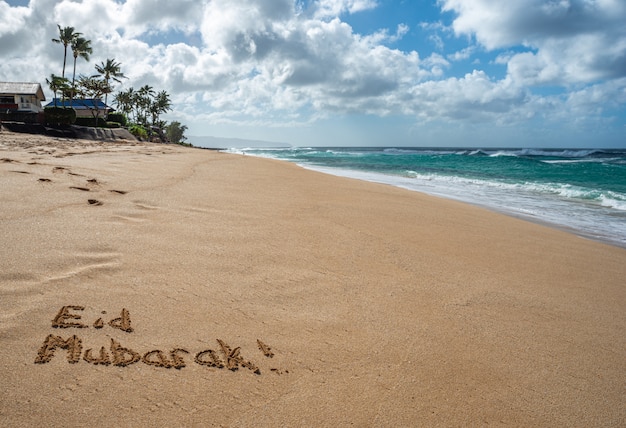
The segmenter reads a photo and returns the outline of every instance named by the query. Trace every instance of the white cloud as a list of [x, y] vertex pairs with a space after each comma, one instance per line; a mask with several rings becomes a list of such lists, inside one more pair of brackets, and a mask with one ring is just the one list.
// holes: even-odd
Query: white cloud
[[521, 84], [547, 84], [568, 85], [573, 83], [592, 82], [602, 79], [626, 76], [626, 3], [618, 0], [511, 0], [504, 2], [497, 0], [441, 0], [443, 9], [457, 13], [453, 23], [454, 31], [459, 35], [471, 35], [486, 48], [492, 50], [522, 45], [529, 48], [529, 52], [511, 56], [509, 66], [510, 75]]
[[579, 34], [606, 30], [612, 27], [618, 32], [623, 25], [626, 6], [619, 0], [511, 0], [504, 2], [497, 0], [440, 0], [444, 11], [454, 11], [457, 15], [452, 25], [456, 33], [474, 35], [479, 42], [489, 49], [527, 43], [528, 44], [540, 43], [544, 39], [572, 37]]
[[122, 6], [120, 12], [117, 16], [123, 19], [126, 25], [126, 29], [135, 34], [140, 34], [146, 31], [166, 31], [172, 28], [184, 29], [186, 31], [195, 31], [201, 22], [202, 15], [198, 13], [201, 9], [198, 1], [192, 0], [163, 1], [159, 0], [127, 0]]
[[0, 2], [0, 15], [3, 24], [0, 28], [0, 36], [17, 32], [24, 29], [26, 21], [30, 14], [30, 10], [26, 7], [11, 7], [5, 2]]
[[428, 40], [434, 45], [437, 50], [442, 51], [444, 50], [445, 46], [443, 39], [441, 36], [443, 34], [448, 34], [452, 32], [452, 30], [444, 25], [439, 21], [435, 22], [420, 22], [418, 26], [425, 31], [429, 32]]
[[567, 105], [572, 115], [578, 117], [587, 115], [589, 111], [598, 111], [598, 106], [603, 105], [609, 108], [616, 109], [626, 104], [626, 78], [622, 78], [611, 81], [586, 87], [572, 92], [567, 95]]
[[27, 49], [31, 35], [27, 25], [32, 15], [30, 10], [25, 7], [17, 7], [13, 8], [4, 2], [0, 2], [0, 22], [3, 22], [0, 26], [0, 39], [3, 43], [0, 43], [0, 54], [4, 57]]
[[375, 9], [379, 3], [375, 0], [316, 0], [313, 4], [314, 14], [315, 18], [325, 19], [329, 17], [333, 18], [338, 17], [342, 14], [347, 13], [351, 14], [367, 10]]
[[423, 120], [438, 120], [442, 119], [482, 121], [495, 121], [501, 123], [516, 123], [528, 114], [519, 115], [520, 110], [524, 109], [528, 96], [527, 92], [512, 84], [510, 80], [493, 81], [484, 72], [475, 70], [461, 78], [451, 78], [444, 80], [424, 82], [412, 88], [411, 92], [413, 109]]
[[372, 34], [365, 37], [372, 45], [380, 44], [385, 43], [395, 43], [402, 39], [409, 31], [411, 29], [405, 24], [399, 24], [396, 29], [396, 33], [390, 35], [388, 29], [383, 29], [379, 30]]
[[[377, 8], [377, 0], [322, 0], [303, 2], [292, 0], [182, 0], [174, 3], [158, 0], [31, 0], [28, 7], [12, 7], [0, 0], [0, 80], [27, 80], [43, 82], [52, 73], [61, 74], [63, 48], [49, 40], [58, 36], [57, 24], [73, 26], [91, 40], [94, 52], [89, 63], [79, 60], [76, 72], [91, 75], [95, 64], [115, 57], [128, 77], [119, 88], [148, 85], [169, 91], [175, 104], [171, 115], [201, 125], [220, 124], [277, 127], [312, 126], [318, 119], [353, 114], [384, 116], [407, 115], [420, 122], [489, 123], [511, 126], [532, 118], [563, 121], [562, 111], [579, 116], [599, 117], [609, 106], [624, 106], [626, 80], [626, 6], [619, 0], [439, 0], [442, 9], [455, 13], [451, 29], [439, 21], [419, 24], [424, 31], [431, 32], [438, 54], [391, 48], [409, 34], [409, 26], [398, 22], [395, 30], [374, 29], [368, 34], [357, 34], [344, 20], [346, 15]], [[495, 52], [494, 64], [507, 64], [507, 77], [498, 80], [479, 68], [458, 77], [449, 73], [460, 63], [466, 63], [486, 50]], [[446, 52], [441, 35], [452, 36], [452, 31], [469, 45]], [[566, 96], [540, 96], [536, 90], [546, 84], [565, 87]]]
[[451, 60], [452, 61], [460, 61], [469, 59], [476, 50], [476, 46], [471, 46], [458, 51], [447, 55], [447, 58]]
[[85, 3], [79, 3], [68, 1], [63, 1], [54, 7], [53, 14], [53, 19], [57, 22], [64, 22], [76, 28], [86, 27], [85, 23], [89, 23], [87, 28], [80, 32], [92, 32], [96, 31], [99, 32], [106, 31], [110, 26], [113, 21], [113, 17], [119, 14], [118, 6], [115, 2], [108, 0], [93, 0]]

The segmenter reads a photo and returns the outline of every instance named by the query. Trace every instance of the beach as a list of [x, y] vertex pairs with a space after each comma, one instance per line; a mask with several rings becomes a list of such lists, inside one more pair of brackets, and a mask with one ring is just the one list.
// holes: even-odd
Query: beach
[[122, 140], [114, 142], [75, 140], [2, 132], [0, 136], [0, 375], [0, 418], [3, 426], [366, 426], [624, 426], [626, 422], [626, 249], [458, 202], [385, 185], [328, 175], [285, 162], [184, 147]]

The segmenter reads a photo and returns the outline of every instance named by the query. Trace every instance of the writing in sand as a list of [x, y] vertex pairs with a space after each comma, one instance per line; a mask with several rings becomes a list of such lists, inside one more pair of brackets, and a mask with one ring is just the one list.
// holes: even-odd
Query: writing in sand
[[[91, 347], [83, 352], [83, 346], [82, 339], [75, 334], [66, 338], [50, 334], [45, 339], [34, 362], [40, 364], [48, 363], [54, 356], [57, 349], [66, 350], [68, 362], [74, 364], [79, 362], [81, 358], [88, 363], [98, 365], [125, 367], [140, 362], [156, 367], [181, 369], [186, 367], [187, 362], [191, 357], [191, 353], [183, 348], [176, 348], [166, 352], [158, 349], [149, 351], [143, 354], [124, 346], [111, 337], [108, 351], [103, 345], [96, 353]], [[219, 352], [212, 349], [201, 350], [193, 355], [193, 362], [199, 365], [235, 371], [242, 367], [246, 368], [257, 374], [261, 374], [260, 369], [252, 362], [242, 357], [240, 347], [231, 348], [224, 340], [216, 339], [219, 346]], [[70, 305], [62, 307], [52, 321], [52, 328], [71, 329], [81, 329], [90, 327], [82, 321], [80, 312], [84, 310], [83, 306]], [[133, 333], [129, 310], [123, 308], [119, 317], [110, 320], [106, 325], [127, 333]], [[269, 346], [257, 339], [258, 347], [265, 357], [272, 358], [274, 354]], [[99, 317], [93, 324], [93, 328], [100, 329], [105, 327], [105, 321]]]

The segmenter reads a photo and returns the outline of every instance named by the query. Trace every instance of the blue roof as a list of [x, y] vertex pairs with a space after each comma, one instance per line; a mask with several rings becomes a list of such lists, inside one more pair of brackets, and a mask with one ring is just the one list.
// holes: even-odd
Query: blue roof
[[96, 109], [102, 110], [106, 109], [113, 110], [113, 108], [104, 104], [101, 99], [73, 99], [70, 103], [69, 99], [62, 100], [58, 98], [54, 98], [54, 99], [44, 107], [55, 107], [53, 106], [70, 108], [71, 107], [75, 109]]

